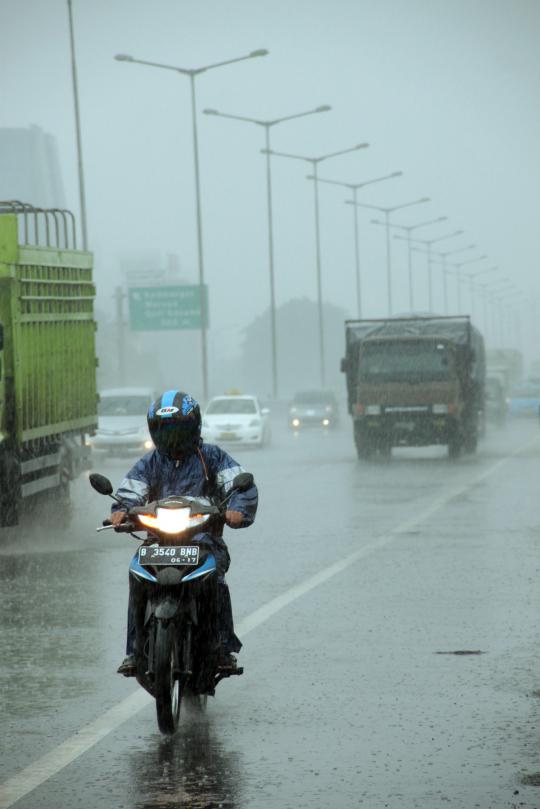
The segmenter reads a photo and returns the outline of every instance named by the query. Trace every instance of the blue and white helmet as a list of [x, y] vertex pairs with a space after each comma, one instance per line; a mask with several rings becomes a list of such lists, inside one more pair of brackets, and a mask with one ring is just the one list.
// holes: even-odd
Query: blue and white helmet
[[200, 446], [201, 424], [201, 416], [200, 407], [197, 401], [187, 393], [177, 390], [171, 390], [162, 394], [150, 407], [147, 415], [149, 431], [155, 446], [160, 452], [171, 457], [176, 458], [188, 452], [196, 450]]

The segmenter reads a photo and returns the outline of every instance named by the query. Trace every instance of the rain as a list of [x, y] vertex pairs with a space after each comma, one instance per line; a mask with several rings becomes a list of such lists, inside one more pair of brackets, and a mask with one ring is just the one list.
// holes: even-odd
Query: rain
[[540, 478], [540, 294], [536, 224], [540, 129], [538, 104], [540, 8], [535, 0], [315, 0], [297, 3], [200, 0], [0, 0], [0, 563], [2, 736], [0, 809], [87, 806], [163, 809], [310, 807], [535, 809], [539, 806], [538, 485]]

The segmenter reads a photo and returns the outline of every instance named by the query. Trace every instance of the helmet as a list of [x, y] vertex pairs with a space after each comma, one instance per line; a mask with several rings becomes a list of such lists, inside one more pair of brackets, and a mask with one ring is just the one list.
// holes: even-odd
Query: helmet
[[201, 424], [201, 414], [198, 402], [185, 392], [174, 390], [170, 390], [161, 395], [150, 407], [147, 415], [149, 432], [157, 449], [164, 454], [174, 458], [198, 448], [200, 444]]

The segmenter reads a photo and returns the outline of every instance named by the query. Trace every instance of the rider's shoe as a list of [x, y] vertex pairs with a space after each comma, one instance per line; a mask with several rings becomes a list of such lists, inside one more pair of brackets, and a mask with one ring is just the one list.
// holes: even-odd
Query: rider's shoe
[[136, 661], [134, 655], [127, 655], [117, 670], [117, 673], [121, 674], [126, 677], [131, 677], [136, 675]]
[[231, 670], [233, 671], [237, 669], [237, 659], [232, 653], [222, 652], [220, 656], [218, 667], [222, 670]]

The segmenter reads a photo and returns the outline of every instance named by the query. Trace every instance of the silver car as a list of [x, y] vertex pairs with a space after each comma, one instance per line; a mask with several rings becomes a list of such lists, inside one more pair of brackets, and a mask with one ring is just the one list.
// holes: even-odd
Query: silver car
[[132, 453], [143, 454], [154, 448], [147, 426], [147, 412], [151, 402], [157, 397], [152, 389], [140, 387], [105, 389], [100, 394], [100, 401], [98, 407], [98, 427], [95, 434], [89, 438], [89, 442], [93, 450], [106, 452], [110, 454], [125, 455]]

